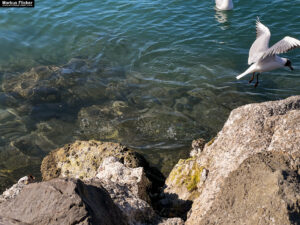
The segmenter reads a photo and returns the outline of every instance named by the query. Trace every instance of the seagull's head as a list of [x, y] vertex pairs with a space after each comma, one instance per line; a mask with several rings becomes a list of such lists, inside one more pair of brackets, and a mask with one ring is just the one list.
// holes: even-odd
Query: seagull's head
[[291, 62], [288, 58], [284, 66], [286, 66], [290, 68], [292, 70], [294, 70], [292, 66]]

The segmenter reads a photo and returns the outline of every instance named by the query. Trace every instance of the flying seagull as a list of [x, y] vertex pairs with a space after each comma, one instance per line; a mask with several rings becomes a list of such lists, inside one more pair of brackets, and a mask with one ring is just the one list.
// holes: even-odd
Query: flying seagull
[[215, 0], [216, 8], [220, 10], [229, 10], [233, 9], [233, 4], [232, 0]]
[[258, 78], [259, 74], [263, 72], [270, 71], [280, 68], [282, 68], [286, 66], [293, 70], [290, 59], [279, 57], [277, 54], [285, 53], [292, 49], [300, 47], [300, 41], [292, 37], [287, 36], [269, 48], [269, 42], [271, 34], [268, 28], [260, 22], [259, 17], [256, 22], [256, 39], [252, 45], [249, 51], [248, 64], [251, 65], [246, 71], [236, 77], [238, 80], [248, 74], [253, 73], [252, 77], [249, 81], [250, 84], [253, 80], [256, 72], [257, 72], [257, 80], [255, 84], [255, 88], [258, 84]]

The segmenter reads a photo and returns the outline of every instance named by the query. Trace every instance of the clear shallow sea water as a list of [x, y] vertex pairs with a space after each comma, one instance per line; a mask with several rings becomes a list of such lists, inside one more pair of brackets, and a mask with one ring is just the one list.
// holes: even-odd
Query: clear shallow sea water
[[300, 94], [300, 49], [286, 54], [292, 61], [295, 71], [283, 69], [262, 74], [259, 86], [255, 89], [248, 82], [249, 77], [239, 81], [234, 78], [247, 68], [248, 50], [255, 38], [255, 20], [258, 15], [262, 22], [270, 28], [272, 34], [271, 45], [287, 35], [300, 38], [300, 1], [272, 0], [234, 1], [234, 11], [224, 12], [215, 11], [213, 1], [152, 0], [128, 1], [123, 0], [85, 1], [62, 1], [36, 1], [35, 8], [0, 9], [0, 190], [12, 184], [21, 176], [31, 173], [39, 177], [40, 162], [47, 152], [77, 139], [85, 140], [92, 139], [120, 142], [144, 154], [152, 164], [159, 167], [166, 174], [177, 160], [188, 155], [192, 139], [203, 137], [210, 140], [221, 129], [231, 110], [243, 104], [281, 99], [293, 95]]

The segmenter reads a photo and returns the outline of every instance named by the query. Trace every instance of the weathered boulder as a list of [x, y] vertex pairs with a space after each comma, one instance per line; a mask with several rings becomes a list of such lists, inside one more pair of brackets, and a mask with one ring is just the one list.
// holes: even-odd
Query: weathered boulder
[[124, 146], [120, 144], [116, 143], [95, 141], [91, 140], [92, 141], [77, 141], [72, 144], [68, 144], [49, 153], [43, 160], [41, 167], [41, 169], [43, 180], [48, 180], [57, 177], [71, 177], [83, 179], [89, 179], [95, 177], [97, 170], [104, 159], [109, 156], [114, 156], [120, 158], [125, 163], [123, 164], [134, 168], [140, 166], [141, 162], [140, 155], [128, 149]]
[[144, 172], [151, 183], [149, 190], [151, 193], [158, 192], [158, 189], [164, 185], [164, 177], [156, 168], [150, 167], [148, 163], [143, 156], [118, 143], [104, 142], [91, 140], [92, 141], [77, 141], [72, 144], [68, 144], [63, 147], [50, 152], [42, 161], [41, 169], [43, 180], [48, 180], [57, 177], [68, 177], [79, 178], [85, 180], [93, 178], [96, 176], [99, 167], [106, 157], [113, 156], [119, 159], [124, 166], [132, 168], [142, 167]]
[[127, 167], [119, 161], [119, 159], [115, 157], [109, 157], [104, 159], [102, 163], [98, 169], [96, 177], [102, 181], [108, 181], [122, 185], [126, 186], [134, 195], [147, 202], [151, 202], [150, 201], [147, 191], [150, 187], [151, 183], [145, 175], [143, 167], [131, 168]]
[[[243, 178], [230, 178], [245, 160], [249, 159], [256, 154], [264, 152], [271, 152], [273, 154], [285, 154], [290, 164], [289, 170], [293, 173], [300, 167], [299, 157], [300, 153], [300, 96], [295, 96], [280, 101], [268, 102], [246, 105], [233, 110], [223, 128], [216, 137], [207, 143], [203, 150], [201, 142], [194, 142], [191, 154], [191, 158], [184, 160], [180, 160], [176, 166], [174, 167], [166, 181], [166, 186], [162, 195], [161, 203], [171, 207], [170, 214], [175, 213], [175, 216], [185, 217], [183, 207], [181, 206], [187, 206], [188, 201], [193, 201], [193, 205], [187, 216], [186, 224], [210, 224], [210, 221], [216, 221], [216, 224], [233, 224], [228, 220], [222, 223], [222, 216], [215, 215], [216, 219], [209, 220], [214, 211], [209, 211], [224, 206], [220, 203], [222, 193], [226, 199], [230, 195], [225, 192], [220, 193], [223, 189], [224, 182], [227, 178], [238, 181]], [[292, 224], [292, 217], [298, 217], [299, 207], [292, 201], [284, 199], [286, 201], [277, 201], [282, 203], [281, 208], [286, 207], [285, 215], [293, 214], [289, 221]], [[251, 185], [251, 183], [260, 182], [249, 179], [245, 179], [244, 186]], [[253, 207], [250, 199], [243, 210], [248, 211], [254, 211], [246, 206]], [[285, 189], [291, 191], [295, 196], [299, 195], [296, 188]], [[268, 220], [267, 216], [257, 222], [259, 225], [263, 221]], [[247, 222], [236, 219], [238, 224], [248, 223]], [[269, 210], [271, 214], [276, 212], [271, 209], [263, 208], [262, 210]], [[218, 209], [225, 215], [226, 215], [226, 209]], [[235, 214], [239, 219], [244, 217], [236, 214]], [[267, 199], [261, 200], [267, 202], [272, 200]], [[284, 161], [280, 160], [283, 165], [279, 168], [283, 168]], [[240, 199], [232, 197], [236, 202]], [[277, 196], [276, 199], [284, 198], [281, 196]], [[259, 202], [257, 202], [256, 208], [259, 208]], [[257, 170], [257, 177], [261, 176]], [[281, 224], [279, 220], [274, 224]], [[291, 206], [296, 209], [287, 209]], [[265, 215], [257, 213], [262, 217]], [[251, 178], [255, 179], [254, 174]], [[297, 182], [294, 178], [293, 182]]]
[[249, 225], [256, 224], [266, 225], [271, 224], [299, 224], [300, 218], [300, 177], [294, 163], [289, 154], [277, 152], [267, 152], [263, 153], [258, 153], [246, 159], [235, 171], [231, 172], [225, 180], [223, 185], [212, 205], [210, 209], [202, 220], [197, 224], [201, 225], [208, 224], [245, 224]]
[[[194, 201], [190, 212], [187, 219], [186, 224], [203, 224], [209, 220], [208, 213], [218, 204], [218, 198], [227, 177], [231, 176], [233, 172], [238, 170], [243, 162], [258, 153], [267, 152], [282, 154], [286, 154], [289, 159], [289, 164], [294, 164], [293, 168], [300, 168], [299, 159], [300, 152], [300, 96], [294, 96], [284, 100], [246, 105], [233, 110], [223, 128], [213, 140], [206, 144], [204, 150], [195, 158], [195, 162], [199, 165], [195, 168], [203, 167], [207, 169], [207, 177], [203, 183], [200, 178], [197, 187], [198, 196]], [[254, 179], [262, 179], [254, 176], [252, 180], [249, 178], [247, 185], [251, 186], [251, 182], [255, 183]], [[285, 201], [279, 201], [281, 209], [288, 206]], [[268, 200], [267, 193], [261, 192], [265, 194], [259, 198], [265, 198], [266, 203]], [[263, 211], [268, 209], [256, 204], [256, 207]], [[295, 191], [293, 194], [297, 197], [297, 188], [286, 189]], [[267, 216], [258, 221], [268, 221], [269, 217]], [[294, 211], [299, 214], [299, 204]], [[265, 216], [262, 212], [257, 215]], [[279, 222], [274, 222], [274, 224], [282, 224]], [[290, 224], [293, 219], [289, 218]], [[242, 203], [235, 202], [237, 205]], [[287, 214], [290, 210], [286, 209]], [[245, 210], [251, 210], [246, 207]], [[234, 200], [239, 202], [239, 199]]]
[[147, 177], [145, 175], [142, 167], [135, 168], [131, 168], [127, 167], [123, 164], [115, 157], [109, 157], [104, 159], [98, 170], [96, 177], [94, 180], [98, 180], [109, 193], [115, 204], [119, 207], [130, 224], [150, 224], [154, 221], [158, 219], [158, 217], [155, 213], [150, 204], [150, 199], [147, 192], [151, 184]]
[[[44, 158], [41, 168], [42, 175], [44, 180], [48, 180], [59, 176], [66, 177], [72, 177], [86, 179], [95, 177], [98, 168], [102, 162], [106, 157], [113, 156], [119, 158], [124, 165], [131, 168], [142, 167], [144, 168], [147, 175], [150, 174], [161, 176], [158, 171], [150, 167], [148, 163], [142, 155], [129, 149], [125, 146], [118, 143], [95, 141], [94, 139], [89, 141], [77, 141], [72, 144], [68, 144], [63, 147], [50, 152], [49, 155]], [[152, 169], [156, 171], [149, 171]], [[159, 177], [161, 180], [163, 177]], [[151, 181], [154, 180], [150, 178]]]
[[81, 180], [61, 179], [54, 179], [50, 181], [30, 184], [24, 187], [20, 193], [14, 198], [0, 203], [0, 218], [7, 218], [20, 221], [24, 223], [35, 224], [97, 224], [114, 225], [127, 224], [127, 222], [118, 208], [113, 202], [105, 189], [99, 185], [95, 186], [92, 184], [84, 184]]
[[191, 153], [192, 157], [187, 159], [181, 159], [174, 167], [170, 173], [166, 181], [166, 188], [164, 189], [164, 193], [171, 194], [178, 194], [178, 199], [185, 200], [192, 200], [198, 196], [198, 185], [205, 181], [207, 173], [207, 169], [203, 166], [199, 165], [197, 162], [197, 157], [194, 157], [200, 154], [204, 147], [205, 140], [201, 138], [192, 142], [192, 149]]
[[18, 220], [13, 219], [9, 218], [1, 217], [0, 215], [0, 225], [29, 225], [28, 223], [24, 223]]

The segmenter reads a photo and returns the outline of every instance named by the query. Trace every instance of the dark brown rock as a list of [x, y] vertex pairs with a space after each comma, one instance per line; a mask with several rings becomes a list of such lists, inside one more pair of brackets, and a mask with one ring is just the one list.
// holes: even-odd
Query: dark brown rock
[[35, 224], [79, 224], [116, 225], [127, 224], [126, 220], [123, 217], [121, 212], [113, 202], [106, 190], [99, 185], [95, 186], [91, 183], [88, 185], [79, 180], [65, 179], [54, 179], [50, 181], [30, 184], [23, 188], [21, 192], [14, 198], [3, 202], [0, 205], [0, 218], [8, 218], [11, 220], [17, 220], [24, 223]]

